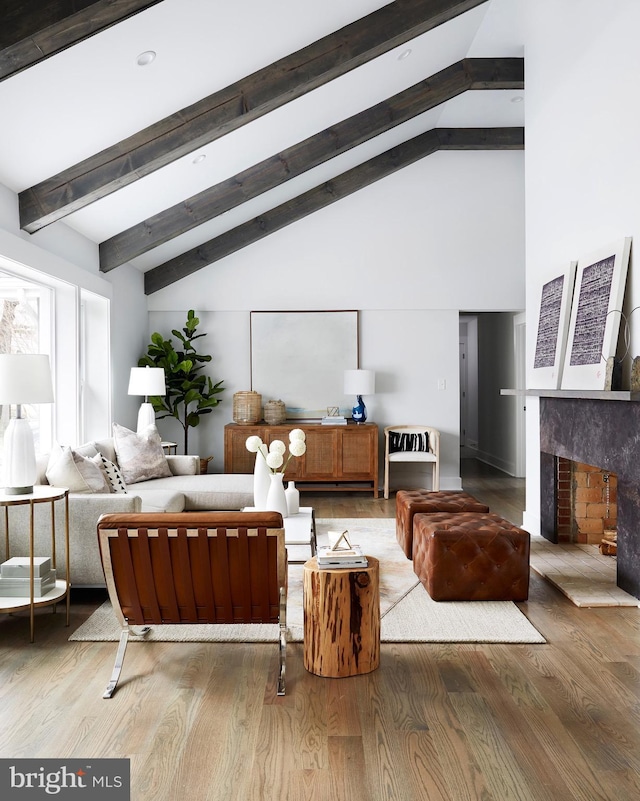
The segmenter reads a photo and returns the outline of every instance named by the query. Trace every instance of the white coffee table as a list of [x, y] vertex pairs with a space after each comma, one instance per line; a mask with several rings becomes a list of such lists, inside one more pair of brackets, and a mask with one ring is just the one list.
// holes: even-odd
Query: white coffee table
[[[317, 547], [314, 511], [312, 507], [300, 507], [298, 514], [283, 518], [285, 534], [285, 541], [288, 557], [288, 562], [305, 562], [316, 554]], [[244, 507], [242, 511], [256, 511], [254, 507]]]

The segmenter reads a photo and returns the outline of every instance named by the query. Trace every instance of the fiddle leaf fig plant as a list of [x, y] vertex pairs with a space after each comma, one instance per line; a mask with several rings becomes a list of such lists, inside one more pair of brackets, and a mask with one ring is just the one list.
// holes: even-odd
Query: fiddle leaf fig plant
[[200, 320], [195, 315], [194, 310], [188, 310], [186, 323], [182, 330], [173, 329], [171, 333], [180, 342], [176, 348], [172, 339], [166, 339], [159, 333], [153, 333], [147, 354], [139, 359], [138, 367], [145, 366], [163, 368], [165, 372], [166, 396], [149, 397], [158, 420], [173, 416], [180, 424], [184, 432], [184, 453], [188, 454], [188, 434], [190, 428], [198, 426], [203, 415], [209, 414], [221, 401], [218, 395], [224, 391], [223, 380], [214, 384], [210, 377], [201, 372], [205, 364], [212, 360], [211, 356], [198, 353], [193, 343], [207, 334], [196, 333]]

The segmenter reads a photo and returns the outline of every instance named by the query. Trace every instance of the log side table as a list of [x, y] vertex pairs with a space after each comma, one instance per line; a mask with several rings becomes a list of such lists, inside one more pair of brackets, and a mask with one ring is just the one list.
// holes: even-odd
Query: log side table
[[368, 556], [368, 568], [319, 569], [315, 557], [305, 563], [303, 569], [304, 641], [303, 658], [305, 669], [318, 676], [339, 678], [368, 673], [379, 667], [380, 642], [379, 561], [375, 558]]

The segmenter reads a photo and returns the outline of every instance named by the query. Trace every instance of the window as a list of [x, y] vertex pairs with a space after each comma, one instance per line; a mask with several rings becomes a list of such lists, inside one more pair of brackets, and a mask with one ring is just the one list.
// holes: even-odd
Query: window
[[[51, 354], [51, 344], [52, 291], [48, 288], [7, 272], [0, 272], [0, 353], [42, 353]], [[28, 419], [34, 433], [36, 451], [48, 450], [52, 441], [53, 415], [51, 405], [33, 405], [24, 404], [22, 408], [22, 415]], [[2, 460], [2, 447], [5, 429], [16, 409], [3, 405], [0, 409], [0, 465]]]
[[[44, 353], [50, 356], [55, 403], [21, 408], [33, 427], [36, 454], [48, 452], [54, 442], [74, 446], [83, 442], [108, 436], [111, 428], [110, 302], [109, 298], [71, 282], [0, 255], [0, 352]], [[2, 457], [4, 430], [15, 410], [0, 407], [0, 465]]]

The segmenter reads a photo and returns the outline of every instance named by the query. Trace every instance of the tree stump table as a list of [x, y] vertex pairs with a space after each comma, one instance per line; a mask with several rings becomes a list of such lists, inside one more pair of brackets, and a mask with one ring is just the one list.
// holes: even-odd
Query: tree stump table
[[368, 568], [319, 569], [315, 557], [305, 563], [303, 569], [304, 639], [303, 661], [305, 669], [318, 676], [338, 678], [368, 673], [379, 667], [380, 639], [379, 563], [376, 558], [368, 557]]

